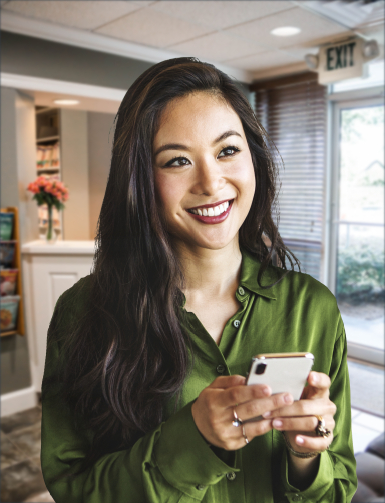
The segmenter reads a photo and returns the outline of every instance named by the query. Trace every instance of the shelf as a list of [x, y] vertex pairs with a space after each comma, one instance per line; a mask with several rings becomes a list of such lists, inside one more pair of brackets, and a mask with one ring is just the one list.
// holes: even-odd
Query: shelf
[[17, 330], [10, 330], [12, 331], [7, 331], [1, 332], [1, 336], [5, 336], [14, 335], [18, 333]]
[[22, 271], [20, 247], [19, 219], [18, 214], [18, 207], [8, 207], [6, 208], [1, 208], [1, 212], [14, 214], [12, 239], [10, 240], [15, 242], [15, 252], [13, 262], [10, 268], [18, 269], [16, 288], [15, 294], [20, 296], [17, 316], [16, 327], [15, 329], [0, 332], [0, 337], [17, 334], [21, 335], [25, 335], [24, 312], [24, 306], [22, 278]]
[[42, 138], [38, 138], [36, 139], [36, 143], [41, 143], [53, 141], [57, 141], [61, 138], [60, 137], [59, 135], [53, 135], [55, 136], [51, 136]]
[[[37, 135], [36, 142], [36, 175], [44, 177], [54, 182], [61, 181], [62, 174], [61, 165], [60, 109], [56, 107], [46, 107], [39, 109], [35, 109], [36, 115], [36, 131]], [[62, 216], [59, 211], [56, 217], [54, 227], [61, 237], [63, 232]], [[43, 221], [49, 217], [43, 218], [40, 209], [38, 209], [38, 225], [40, 229], [44, 228]], [[57, 210], [54, 208], [54, 216]]]
[[37, 173], [39, 173], [47, 171], [54, 171], [59, 173], [60, 172], [60, 168], [55, 167], [53, 168], [37, 168]]
[[35, 111], [36, 115], [46, 114], [47, 113], [51, 113], [57, 110], [57, 107], [45, 107], [45, 108], [37, 110]]

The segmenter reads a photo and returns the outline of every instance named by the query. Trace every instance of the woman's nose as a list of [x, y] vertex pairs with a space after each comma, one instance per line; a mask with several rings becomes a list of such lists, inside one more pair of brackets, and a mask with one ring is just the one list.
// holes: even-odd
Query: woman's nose
[[219, 192], [226, 184], [221, 167], [218, 163], [213, 160], [206, 160], [204, 159], [196, 164], [193, 174], [193, 183], [192, 192], [199, 195], [204, 194], [210, 196], [212, 196]]

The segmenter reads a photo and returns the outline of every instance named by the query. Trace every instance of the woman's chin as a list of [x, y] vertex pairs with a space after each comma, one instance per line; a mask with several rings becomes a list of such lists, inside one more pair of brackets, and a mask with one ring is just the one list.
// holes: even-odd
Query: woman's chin
[[177, 237], [177, 240], [182, 242], [184, 246], [188, 247], [190, 249], [200, 249], [219, 250], [224, 248], [234, 243], [235, 240], [238, 244], [238, 232], [234, 235], [235, 233], [223, 235], [217, 235], [220, 233], [210, 233], [210, 235], [204, 234], [203, 233], [199, 235], [195, 232], [183, 238]]

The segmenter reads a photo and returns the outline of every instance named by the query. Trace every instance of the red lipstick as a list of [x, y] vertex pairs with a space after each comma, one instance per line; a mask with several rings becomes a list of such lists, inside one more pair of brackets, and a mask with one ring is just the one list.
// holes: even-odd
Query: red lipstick
[[[206, 224], [217, 224], [223, 222], [228, 216], [231, 210], [232, 206], [234, 200], [230, 200], [232, 201], [229, 201], [229, 205], [226, 211], [217, 216], [208, 216], [198, 215], [194, 213], [189, 213], [191, 212], [187, 211], [190, 216], [199, 221]], [[222, 203], [221, 202], [213, 204], [200, 206], [196, 208], [190, 208], [193, 209], [198, 209], [211, 208], [217, 206]]]

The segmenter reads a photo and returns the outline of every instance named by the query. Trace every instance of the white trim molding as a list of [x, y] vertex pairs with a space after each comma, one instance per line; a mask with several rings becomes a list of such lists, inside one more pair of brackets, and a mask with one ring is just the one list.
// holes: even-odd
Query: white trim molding
[[37, 394], [35, 389], [33, 386], [26, 388], [12, 392], [1, 395], [1, 417], [3, 417], [20, 412], [27, 410], [36, 406], [38, 402]]
[[287, 65], [265, 68], [260, 70], [256, 70], [253, 72], [251, 72], [253, 82], [255, 81], [277, 77], [282, 77], [286, 75], [290, 75], [305, 72], [309, 70], [305, 62], [300, 62], [298, 63], [294, 63]]
[[1, 72], [0, 76], [1, 80], [1, 86], [19, 89], [67, 94], [114, 101], [121, 102], [126, 92], [126, 90], [91, 85], [51, 79]]
[[[165, 60], [183, 56], [182, 54], [172, 51], [150, 47], [122, 40], [91, 32], [70, 27], [63, 26], [22, 16], [3, 10], [1, 12], [1, 29], [10, 32], [83, 48], [113, 54], [144, 61], [155, 63]], [[252, 83], [252, 78], [251, 72], [246, 71], [235, 68], [212, 61], [208, 61], [233, 78], [244, 83]]]

